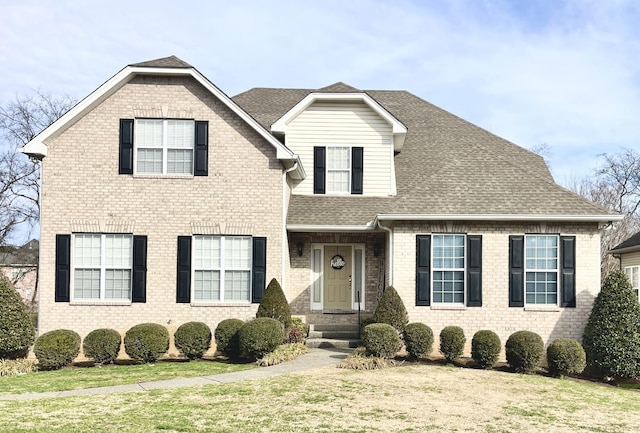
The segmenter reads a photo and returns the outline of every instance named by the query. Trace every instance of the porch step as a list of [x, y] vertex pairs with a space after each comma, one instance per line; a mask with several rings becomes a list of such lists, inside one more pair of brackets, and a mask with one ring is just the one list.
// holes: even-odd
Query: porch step
[[358, 325], [346, 324], [310, 324], [310, 328], [308, 337], [306, 341], [306, 346], [312, 348], [320, 347], [353, 348], [360, 346], [360, 341], [358, 333]]

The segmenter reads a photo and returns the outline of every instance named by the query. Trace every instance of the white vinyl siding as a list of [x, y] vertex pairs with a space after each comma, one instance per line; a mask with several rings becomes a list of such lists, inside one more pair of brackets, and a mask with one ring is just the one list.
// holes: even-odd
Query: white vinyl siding
[[[308, 174], [312, 174], [314, 163], [313, 152], [314, 146], [324, 146], [328, 149], [333, 146], [342, 147], [364, 147], [363, 176], [363, 195], [386, 196], [395, 193], [392, 172], [393, 140], [391, 126], [364, 103], [348, 102], [315, 102], [288, 124], [285, 144], [295, 153], [299, 155]], [[293, 194], [313, 194], [313, 175], [309, 176], [293, 188]], [[327, 194], [329, 192], [328, 177], [327, 178]]]
[[638, 297], [640, 286], [640, 266], [630, 266], [623, 269], [630, 282], [632, 287]]

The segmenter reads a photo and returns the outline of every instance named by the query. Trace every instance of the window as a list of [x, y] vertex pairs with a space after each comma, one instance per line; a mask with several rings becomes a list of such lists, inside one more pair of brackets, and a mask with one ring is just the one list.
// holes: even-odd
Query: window
[[90, 300], [127, 301], [131, 300], [133, 249], [133, 236], [125, 234], [76, 234], [73, 238], [73, 296], [75, 300]]
[[350, 147], [327, 147], [327, 193], [350, 193], [351, 164], [350, 151]]
[[624, 271], [631, 284], [631, 285], [637, 296], [639, 292], [640, 286], [640, 275], [639, 277], [640, 270], [640, 266], [632, 266], [628, 267], [625, 267]]
[[193, 244], [193, 298], [195, 302], [242, 301], [250, 301], [251, 289], [252, 247], [252, 238], [248, 236], [211, 236], [199, 235], [194, 237]]
[[193, 175], [195, 124], [194, 120], [137, 119], [135, 130], [136, 156], [136, 172], [142, 174], [160, 174]]
[[558, 305], [558, 276], [559, 238], [555, 235], [525, 235], [525, 296], [526, 304], [551, 305]]
[[313, 188], [314, 194], [363, 194], [363, 147], [335, 146], [330, 147], [314, 147], [314, 169]]
[[458, 304], [464, 304], [465, 268], [465, 235], [456, 235], [434, 234], [432, 241], [432, 257], [433, 303]]

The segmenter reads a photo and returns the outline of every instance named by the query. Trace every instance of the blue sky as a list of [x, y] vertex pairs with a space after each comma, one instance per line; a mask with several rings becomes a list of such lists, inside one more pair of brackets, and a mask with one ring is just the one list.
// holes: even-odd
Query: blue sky
[[557, 183], [565, 184], [591, 173], [602, 153], [614, 153], [623, 147], [637, 148], [640, 144], [640, 1], [487, 0], [420, 0], [226, 1], [57, 1], [5, 0], [0, 3], [0, 104], [37, 89], [81, 99], [127, 64], [173, 55], [189, 62], [230, 96], [253, 87], [290, 87], [319, 88], [340, 80], [360, 89], [404, 89], [527, 149], [546, 143], [550, 152], [548, 160]]

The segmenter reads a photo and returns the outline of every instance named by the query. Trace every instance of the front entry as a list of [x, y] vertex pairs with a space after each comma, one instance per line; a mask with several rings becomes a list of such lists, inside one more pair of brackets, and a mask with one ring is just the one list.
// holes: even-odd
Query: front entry
[[352, 275], [352, 248], [349, 244], [348, 246], [324, 246], [324, 308], [331, 310], [352, 310], [352, 301], [351, 297], [352, 291], [351, 285]]

